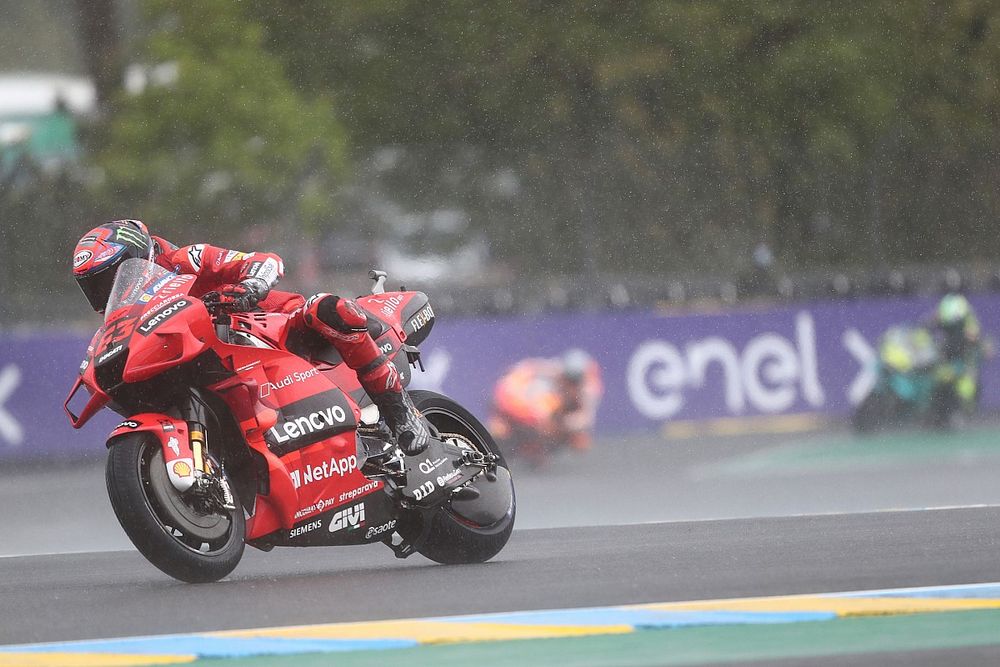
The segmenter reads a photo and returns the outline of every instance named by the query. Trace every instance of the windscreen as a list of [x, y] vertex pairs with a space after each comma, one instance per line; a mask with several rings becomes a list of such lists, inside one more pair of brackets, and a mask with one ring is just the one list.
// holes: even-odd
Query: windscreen
[[105, 312], [105, 321], [109, 319], [112, 313], [122, 308], [136, 303], [145, 295], [153, 295], [167, 283], [169, 278], [174, 275], [163, 268], [145, 259], [139, 258], [133, 258], [122, 263], [117, 270]]

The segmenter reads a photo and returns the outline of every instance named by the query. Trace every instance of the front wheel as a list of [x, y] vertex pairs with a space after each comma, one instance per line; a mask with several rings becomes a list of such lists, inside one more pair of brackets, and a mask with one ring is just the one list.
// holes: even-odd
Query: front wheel
[[207, 510], [193, 505], [189, 498], [176, 490], [168, 479], [160, 445], [156, 438], [141, 432], [118, 439], [110, 447], [106, 470], [106, 479], [110, 501], [120, 523], [133, 544], [152, 564], [171, 577], [190, 583], [205, 583], [219, 580], [229, 574], [240, 561], [244, 549], [245, 519], [239, 499], [235, 499], [236, 510]]
[[406, 538], [423, 531], [422, 520], [430, 520], [427, 534], [418, 550], [425, 557], [442, 564], [456, 564], [485, 562], [500, 552], [507, 542], [513, 529], [516, 505], [513, 484], [509, 469], [498, 446], [486, 428], [467, 410], [447, 397], [430, 391], [414, 390], [410, 395], [416, 407], [440, 434], [453, 434], [462, 442], [485, 454], [498, 456], [496, 472], [488, 477], [485, 473], [472, 482], [481, 495], [474, 501], [450, 499], [428, 518], [416, 519], [400, 531]]

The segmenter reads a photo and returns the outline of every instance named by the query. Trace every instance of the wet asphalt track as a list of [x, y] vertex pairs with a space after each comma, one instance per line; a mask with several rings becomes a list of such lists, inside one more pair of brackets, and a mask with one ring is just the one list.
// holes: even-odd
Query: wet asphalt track
[[356, 620], [430, 616], [483, 612], [983, 582], [1000, 580], [1000, 507], [800, 517], [752, 519], [517, 531], [497, 560], [476, 566], [437, 566], [417, 556], [398, 562], [384, 547], [276, 550], [268, 554], [251, 552], [226, 582], [196, 586], [178, 583], [157, 572], [133, 551], [3, 558], [0, 563], [0, 644]]
[[[110, 511], [103, 480], [103, 453], [97, 447], [90, 462], [62, 467], [21, 467], [0, 473], [0, 644], [487, 612], [1000, 581], [1000, 507], [911, 511], [875, 511], [948, 505], [1000, 504], [1000, 439], [986, 431], [911, 450], [907, 438], [851, 445], [849, 435], [763, 436], [667, 442], [647, 437], [603, 441], [590, 455], [556, 459], [547, 470], [515, 470], [519, 513], [517, 528], [507, 548], [490, 564], [455, 567], [436, 566], [418, 555], [401, 562], [380, 545], [363, 548], [280, 549], [264, 554], [249, 548], [238, 570], [224, 582], [197, 587], [173, 582], [133, 551]], [[927, 652], [914, 662], [852, 661], [802, 660], [780, 664], [936, 664], [940, 652]], [[951, 664], [981, 664], [989, 648], [945, 651]], [[827, 516], [786, 516], [836, 511]]]

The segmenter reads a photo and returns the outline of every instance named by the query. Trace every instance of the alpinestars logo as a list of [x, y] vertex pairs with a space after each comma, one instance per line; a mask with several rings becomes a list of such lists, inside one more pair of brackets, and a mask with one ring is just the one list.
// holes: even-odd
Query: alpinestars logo
[[333, 533], [344, 529], [353, 530], [364, 526], [365, 518], [365, 507], [363, 503], [356, 506], [344, 509], [334, 514], [333, 518], [329, 526], [329, 532]]
[[196, 272], [200, 272], [202, 267], [203, 253], [205, 248], [205, 244], [197, 244], [189, 247], [187, 254], [189, 262]]

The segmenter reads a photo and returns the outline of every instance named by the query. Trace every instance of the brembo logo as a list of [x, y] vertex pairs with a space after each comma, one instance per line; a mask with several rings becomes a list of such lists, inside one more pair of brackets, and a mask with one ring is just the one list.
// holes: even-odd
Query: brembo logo
[[333, 533], [343, 529], [352, 530], [363, 526], [365, 521], [365, 508], [363, 503], [356, 506], [345, 509], [335, 513], [329, 527], [329, 532]]
[[164, 322], [181, 310], [189, 306], [192, 303], [186, 299], [180, 299], [160, 311], [143, 324], [138, 327], [140, 335], [146, 336]]

